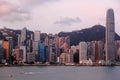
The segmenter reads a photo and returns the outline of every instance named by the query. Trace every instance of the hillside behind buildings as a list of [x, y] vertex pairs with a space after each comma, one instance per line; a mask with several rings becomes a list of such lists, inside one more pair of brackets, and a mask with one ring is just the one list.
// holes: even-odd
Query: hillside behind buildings
[[[75, 45], [79, 44], [80, 41], [86, 41], [87, 42], [92, 41], [96, 41], [100, 40], [105, 41], [105, 27], [101, 25], [97, 25], [93, 26], [93, 27], [80, 30], [69, 32], [61, 32], [57, 34], [60, 36], [70, 36], [70, 43], [71, 45]], [[115, 39], [118, 40], [120, 40], [120, 36], [116, 33], [115, 35]]]
[[[105, 27], [101, 25], [97, 25], [93, 26], [93, 27], [80, 30], [69, 32], [59, 32], [58, 35], [60, 37], [64, 36], [63, 37], [69, 36], [70, 38], [70, 45], [76, 45], [81, 41], [87, 41], [85, 42], [94, 41], [96, 40], [96, 41], [100, 40], [105, 41]], [[14, 45], [15, 47], [17, 44], [17, 38], [19, 33], [20, 35], [21, 31], [22, 30], [16, 30], [5, 28], [1, 29], [0, 30], [0, 40], [7, 40], [6, 37], [13, 37]], [[44, 40], [47, 35], [47, 33], [41, 33], [41, 40], [44, 41]], [[33, 31], [28, 30], [27, 33], [27, 38], [29, 39], [30, 38], [30, 34], [33, 34]], [[115, 39], [118, 40], [120, 40], [120, 36], [116, 33], [115, 35]]]

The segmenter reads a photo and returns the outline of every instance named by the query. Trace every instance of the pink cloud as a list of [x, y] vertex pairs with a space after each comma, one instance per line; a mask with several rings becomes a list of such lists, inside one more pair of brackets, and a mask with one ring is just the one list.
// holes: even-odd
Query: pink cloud
[[11, 22], [16, 21], [23, 21], [31, 19], [30, 16], [31, 18], [29, 11], [24, 9], [24, 8], [21, 7], [11, 3], [7, 1], [1, 1], [0, 4], [0, 20], [5, 21], [9, 21], [9, 22], [13, 21]]
[[5, 16], [9, 14], [13, 11], [13, 6], [10, 4], [6, 2], [1, 2], [0, 5], [0, 16]]

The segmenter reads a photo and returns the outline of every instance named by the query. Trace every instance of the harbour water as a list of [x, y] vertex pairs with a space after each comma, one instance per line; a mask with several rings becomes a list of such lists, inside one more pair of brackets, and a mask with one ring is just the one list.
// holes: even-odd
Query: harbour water
[[109, 67], [98, 67], [82, 66], [23, 66], [21, 67], [0, 67], [0, 80], [120, 80], [120, 68], [119, 66]]

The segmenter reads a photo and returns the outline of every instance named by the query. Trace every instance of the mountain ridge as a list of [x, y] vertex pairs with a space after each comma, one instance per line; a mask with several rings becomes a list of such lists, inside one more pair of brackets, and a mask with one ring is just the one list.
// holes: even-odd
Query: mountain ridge
[[[80, 43], [78, 42], [84, 41], [88, 42], [92, 41], [96, 41], [100, 40], [105, 41], [105, 27], [101, 25], [95, 25], [89, 28], [87, 28], [80, 30], [75, 31], [73, 32], [62, 32], [58, 33], [59, 38], [60, 37], [64, 36], [62, 37], [69, 36], [70, 36], [70, 45], [77, 45]], [[120, 40], [120, 36], [116, 33], [115, 34], [115, 38], [116, 40]]]
[[[59, 32], [58, 35], [60, 37], [64, 37], [69, 36], [70, 38], [70, 45], [77, 45], [80, 43], [78, 42], [84, 41], [88, 42], [92, 41], [96, 41], [101, 40], [105, 42], [105, 27], [101, 25], [95, 25], [89, 28], [87, 28], [80, 30], [69, 32]], [[10, 36], [13, 37], [15, 47], [17, 44], [17, 38], [19, 33], [20, 35], [21, 31], [22, 30], [17, 30], [5, 28], [1, 29], [0, 30], [0, 40], [5, 40], [5, 38], [6, 36]], [[44, 41], [46, 36], [48, 36], [48, 34], [46, 33], [41, 33], [41, 40]], [[120, 36], [116, 33], [115, 34], [115, 38], [116, 40], [120, 40]], [[29, 36], [28, 38], [29, 40], [30, 34], [33, 34], [33, 31], [28, 30], [27, 32]], [[2, 35], [4, 34], [2, 33], [6, 34], [7, 32], [7, 35]]]

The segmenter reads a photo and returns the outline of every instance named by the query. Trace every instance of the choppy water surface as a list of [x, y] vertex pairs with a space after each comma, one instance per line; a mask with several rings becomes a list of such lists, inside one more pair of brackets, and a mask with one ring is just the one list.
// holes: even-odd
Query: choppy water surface
[[26, 66], [22, 67], [0, 67], [0, 80], [120, 80], [120, 67], [94, 67], [84, 66], [86, 67], [82, 66], [83, 67], [77, 66]]

